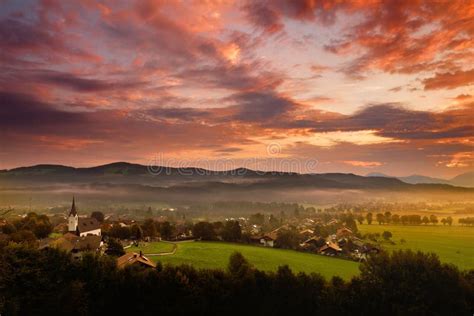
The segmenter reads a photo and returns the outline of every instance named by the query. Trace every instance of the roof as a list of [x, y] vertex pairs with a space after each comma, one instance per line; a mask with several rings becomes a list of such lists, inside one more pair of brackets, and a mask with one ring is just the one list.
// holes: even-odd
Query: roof
[[342, 251], [342, 249], [336, 244], [332, 242], [327, 242], [327, 244], [323, 246], [319, 249], [319, 252], [323, 252], [330, 249], [337, 251]]
[[127, 253], [117, 259], [117, 266], [120, 268], [124, 267], [128, 265], [137, 264], [142, 266], [155, 268], [156, 266], [151, 260], [144, 256], [140, 252], [140, 254], [133, 252], [129, 253]]
[[351, 230], [346, 227], [341, 227], [343, 228], [338, 229], [336, 233], [337, 234], [339, 235], [340, 234], [346, 233], [353, 234], [352, 230]]
[[273, 231], [271, 232], [266, 234], [261, 238], [265, 238], [267, 240], [276, 240], [278, 235], [277, 231]]
[[276, 234], [281, 230], [285, 230], [289, 228], [290, 227], [286, 224], [284, 225], [283, 225], [271, 231], [270, 234]]
[[73, 197], [71, 209], [69, 213], [69, 216], [77, 216], [77, 212], [75, 204], [75, 198]]
[[303, 244], [307, 244], [317, 242], [321, 239], [323, 238], [320, 237], [312, 237], [308, 239], [303, 242]]
[[77, 250], [81, 251], [90, 250], [96, 250], [100, 247], [102, 238], [101, 236], [91, 235], [87, 236], [77, 237], [77, 239], [73, 240], [74, 244], [74, 249]]
[[67, 234], [57, 239], [53, 240], [48, 243], [47, 247], [55, 248], [63, 250], [69, 252], [73, 250], [83, 251], [92, 250], [97, 250], [101, 245], [101, 236], [97, 236], [93, 235], [80, 237], [72, 234]]
[[70, 232], [68, 232], [61, 237], [63, 237], [67, 239], [71, 239], [71, 238], [73, 239], [79, 237], [75, 234]]
[[263, 236], [259, 239], [263, 239], [267, 241], [273, 241], [277, 239], [275, 237], [274, 239], [271, 235], [267, 234]]
[[101, 227], [99, 222], [94, 218], [79, 218], [78, 225], [77, 229], [78, 229], [80, 233], [84, 233], [90, 231], [98, 229]]

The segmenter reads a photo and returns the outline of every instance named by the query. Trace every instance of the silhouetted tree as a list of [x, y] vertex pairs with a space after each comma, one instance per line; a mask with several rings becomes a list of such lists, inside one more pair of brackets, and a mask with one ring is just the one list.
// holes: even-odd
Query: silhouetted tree
[[103, 213], [99, 211], [95, 211], [91, 213], [91, 218], [95, 218], [99, 223], [103, 223], [105, 217]]
[[142, 227], [143, 232], [144, 236], [149, 237], [155, 237], [157, 234], [157, 230], [155, 221], [152, 219], [146, 219], [143, 224]]
[[32, 231], [24, 229], [25, 230], [19, 230], [15, 232], [10, 235], [11, 240], [18, 243], [22, 243], [35, 244], [37, 241], [35, 234]]
[[167, 221], [160, 223], [159, 230], [160, 234], [163, 239], [167, 240], [171, 239], [174, 233], [174, 227]]
[[238, 221], [227, 221], [224, 226], [222, 233], [222, 237], [225, 241], [229, 241], [234, 242], [240, 240], [242, 234], [240, 225]]
[[10, 223], [8, 223], [0, 227], [2, 233], [7, 234], [11, 234], [17, 231], [16, 227], [12, 224]]
[[141, 240], [143, 237], [143, 232], [141, 228], [138, 224], [133, 224], [132, 226], [131, 224], [130, 231], [131, 237], [137, 240]]
[[265, 217], [264, 215], [260, 213], [258, 213], [250, 215], [249, 219], [249, 223], [251, 224], [258, 225], [262, 226], [263, 225], [265, 221]]
[[236, 252], [232, 253], [229, 259], [228, 270], [232, 276], [236, 277], [237, 278], [241, 278], [248, 274], [251, 271], [252, 267], [250, 264], [244, 257], [240, 252]]
[[350, 291], [356, 291], [358, 299], [362, 301], [372, 298], [371, 305], [361, 304], [358, 310], [360, 314], [372, 314], [376, 311], [382, 311], [386, 314], [395, 315], [403, 315], [407, 314], [416, 315], [461, 315], [474, 306], [469, 296], [474, 294], [474, 290], [466, 284], [457, 268], [452, 265], [442, 264], [436, 254], [426, 254], [409, 250], [407, 251], [395, 251], [390, 255], [386, 253], [382, 253], [376, 256], [369, 257], [367, 261], [361, 265], [361, 275], [350, 283]]
[[117, 240], [113, 238], [109, 238], [108, 242], [107, 243], [107, 247], [105, 252], [107, 255], [116, 256], [121, 256], [125, 254], [124, 248], [123, 247], [121, 243]]
[[373, 220], [373, 216], [371, 212], [370, 212], [366, 214], [367, 223], [370, 225], [371, 224]]
[[294, 249], [298, 247], [298, 246], [301, 241], [301, 237], [296, 231], [292, 230], [283, 229], [278, 231], [277, 237], [275, 241], [277, 247], [282, 248], [290, 249]]
[[105, 233], [109, 236], [113, 238], [124, 239], [130, 239], [131, 237], [131, 231], [130, 227], [124, 226], [123, 228], [122, 226], [118, 224], [115, 224]]
[[194, 225], [192, 231], [193, 235], [195, 238], [199, 238], [203, 240], [215, 240], [216, 238], [216, 234], [214, 230], [214, 228], [212, 224], [208, 222], [199, 222]]
[[446, 219], [447, 224], [450, 226], [451, 226], [453, 222], [453, 218], [450, 216], [449, 215]]
[[379, 224], [380, 225], [384, 223], [385, 221], [385, 216], [381, 213], [377, 213], [376, 215], [376, 219]]

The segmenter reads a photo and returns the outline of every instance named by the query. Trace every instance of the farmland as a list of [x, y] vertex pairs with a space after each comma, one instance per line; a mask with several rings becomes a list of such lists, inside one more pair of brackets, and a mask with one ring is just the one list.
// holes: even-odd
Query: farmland
[[145, 243], [139, 246], [140, 247], [133, 246], [129, 248], [126, 249], [127, 252], [138, 252], [141, 250], [143, 253], [150, 254], [168, 253], [173, 251], [175, 245], [174, 243], [166, 242], [153, 242], [151, 243]]
[[[381, 225], [374, 224], [370, 225], [359, 225], [359, 229], [363, 234], [368, 233], [381, 233], [384, 231], [390, 231], [393, 235], [392, 239], [395, 243], [395, 246], [385, 242], [381, 245], [386, 249], [390, 250], [403, 249], [408, 249], [419, 250], [425, 252], [433, 252], [437, 254], [443, 262], [452, 263], [463, 269], [474, 269], [474, 227], [430, 225], [426, 226]], [[402, 238], [406, 242], [401, 242]]]
[[[151, 259], [160, 261], [164, 264], [168, 263], [173, 265], [186, 264], [190, 264], [197, 268], [213, 268], [224, 269], [227, 267], [229, 256], [235, 251], [241, 252], [256, 268], [267, 271], [276, 271], [279, 266], [287, 264], [294, 272], [304, 272], [309, 273], [316, 272], [328, 278], [336, 275], [346, 279], [358, 274], [358, 263], [341, 259], [333, 258], [290, 250], [266, 248], [254, 246], [238, 244], [217, 242], [182, 242], [177, 244], [177, 250], [175, 254], [163, 256], [150, 256]], [[158, 243], [151, 243], [151, 245], [138, 248], [129, 248], [129, 251], [139, 251], [141, 248], [144, 253], [152, 253], [150, 249], [156, 250], [160, 248], [165, 249], [169, 249], [162, 245], [163, 241]]]

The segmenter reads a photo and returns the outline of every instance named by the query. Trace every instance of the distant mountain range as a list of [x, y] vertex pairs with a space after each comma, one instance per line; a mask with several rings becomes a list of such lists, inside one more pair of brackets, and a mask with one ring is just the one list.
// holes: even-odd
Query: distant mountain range
[[464, 173], [450, 179], [444, 179], [431, 177], [420, 175], [413, 175], [402, 177], [393, 177], [380, 173], [370, 173], [366, 175], [369, 177], [378, 177], [395, 178], [400, 180], [406, 183], [413, 184], [446, 184], [455, 186], [468, 187], [474, 187], [474, 171]]
[[0, 171], [0, 204], [16, 204], [21, 199], [25, 205], [31, 199], [48, 206], [52, 201], [66, 201], [74, 194], [78, 194], [82, 197], [99, 202], [119, 203], [133, 201], [139, 203], [165, 201], [171, 202], [196, 201], [206, 202], [219, 200], [230, 201], [244, 200], [249, 201], [301, 201], [334, 203], [359, 198], [365, 199], [383, 196], [393, 199], [407, 195], [411, 197], [419, 198], [425, 194], [437, 198], [441, 196], [453, 198], [472, 196], [474, 188], [453, 186], [455, 178], [460, 183], [469, 183], [469, 177], [462, 176], [451, 179], [449, 183], [426, 179], [411, 177], [399, 179], [379, 174], [371, 174], [367, 176], [340, 173], [306, 174], [283, 172], [264, 172], [241, 168], [224, 171], [213, 171], [197, 168], [187, 168], [151, 167], [123, 162], [119, 162], [88, 168], [77, 168], [59, 165], [40, 165]]
[[379, 173], [370, 173], [365, 177], [352, 174], [336, 173], [308, 174], [302, 174], [287, 172], [270, 172], [258, 171], [242, 168], [223, 171], [212, 171], [199, 168], [175, 168], [159, 166], [147, 166], [123, 162], [118, 162], [109, 164], [86, 168], [77, 168], [60, 165], [40, 165], [16, 168], [8, 170], [0, 170], [0, 179], [24, 181], [56, 183], [98, 183], [121, 184], [125, 183], [132, 184], [146, 184], [164, 186], [187, 185], [198, 182], [230, 183], [260, 186], [267, 185], [282, 187], [289, 186], [297, 186], [327, 188], [348, 188], [352, 189], [375, 188], [408, 188], [407, 184], [430, 184], [457, 186], [474, 187], [474, 172], [466, 173], [449, 180], [433, 178], [417, 175], [398, 178]]

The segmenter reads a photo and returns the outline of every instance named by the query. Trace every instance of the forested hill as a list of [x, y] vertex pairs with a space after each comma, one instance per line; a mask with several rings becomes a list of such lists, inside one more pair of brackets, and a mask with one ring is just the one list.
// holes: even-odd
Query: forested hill
[[261, 188], [274, 189], [289, 187], [328, 189], [374, 189], [409, 190], [418, 189], [431, 190], [464, 191], [464, 189], [442, 184], [409, 184], [395, 178], [370, 176], [366, 177], [352, 174], [336, 173], [310, 174], [302, 174], [286, 172], [270, 172], [258, 171], [242, 168], [223, 171], [213, 171], [197, 168], [174, 168], [158, 166], [147, 166], [122, 162], [108, 164], [87, 168], [77, 168], [59, 165], [39, 165], [0, 171], [0, 181], [7, 180], [13, 182], [50, 183], [93, 183], [122, 184], [138, 184], [158, 186], [185, 186], [190, 188], [200, 186], [204, 183], [208, 187], [224, 189], [241, 188]]
[[142, 165], [121, 162], [89, 168], [77, 168], [55, 165], [41, 165], [0, 171], [0, 193], [3, 205], [29, 205], [31, 200], [35, 205], [47, 207], [68, 202], [73, 195], [80, 196], [81, 200], [95, 206], [110, 203], [170, 203], [174, 205], [191, 202], [240, 201], [275, 202], [302, 202], [327, 204], [378, 198], [389, 199], [394, 202], [406, 199], [432, 199], [448, 201], [470, 200], [474, 194], [474, 188], [457, 187], [444, 184], [409, 184], [394, 178], [380, 177], [366, 177], [352, 174], [336, 173], [314, 174], [303, 174], [283, 172], [262, 172], [243, 168], [224, 171], [212, 171], [196, 168], [183, 168], [149, 167]]

